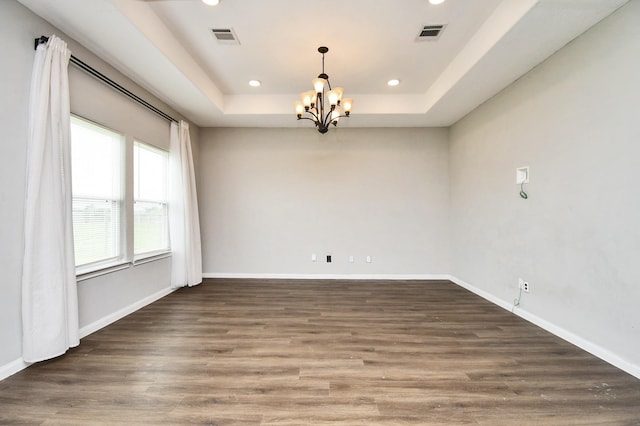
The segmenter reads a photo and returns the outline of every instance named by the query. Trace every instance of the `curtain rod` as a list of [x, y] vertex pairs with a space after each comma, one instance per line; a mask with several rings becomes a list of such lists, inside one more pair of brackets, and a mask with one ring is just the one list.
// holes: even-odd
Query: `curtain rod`
[[[127, 89], [111, 79], [76, 57], [71, 54], [70, 62], [89, 74], [138, 103], [169, 121], [178, 122], [177, 120], [156, 107], [133, 93]], [[35, 39], [34, 44], [34, 49], [37, 49], [38, 45], [47, 42], [49, 38], [45, 36], [40, 37]]]

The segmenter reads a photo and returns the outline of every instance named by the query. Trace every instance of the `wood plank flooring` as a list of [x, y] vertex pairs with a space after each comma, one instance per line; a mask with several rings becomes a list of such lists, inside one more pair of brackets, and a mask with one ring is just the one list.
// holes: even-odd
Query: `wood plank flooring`
[[492, 425], [640, 425], [640, 380], [625, 373], [447, 281], [351, 281], [207, 280], [200, 286], [180, 290], [83, 339], [80, 346], [62, 357], [30, 367], [0, 383], [0, 424], [131, 424], [152, 425], [175, 424], [234, 425], [428, 425], [463, 424]]

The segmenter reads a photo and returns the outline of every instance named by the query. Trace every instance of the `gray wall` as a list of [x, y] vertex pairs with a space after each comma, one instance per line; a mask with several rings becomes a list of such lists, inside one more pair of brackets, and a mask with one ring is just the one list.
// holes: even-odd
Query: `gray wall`
[[[569, 338], [614, 362], [618, 359], [636, 367], [635, 374], [640, 374], [640, 181], [638, 173], [640, 147], [640, 2], [632, 1], [455, 125], [450, 130], [451, 210], [451, 274], [509, 306], [518, 294], [517, 281], [519, 277], [529, 280], [532, 290], [523, 296], [520, 313], [546, 325], [555, 332]], [[516, 167], [530, 166], [531, 182], [527, 186], [529, 200], [520, 199], [515, 181]]]
[[[166, 111], [175, 114], [162, 103], [43, 20], [15, 1], [0, 1], [0, 34], [4, 58], [0, 71], [0, 122], [4, 131], [0, 143], [0, 268], [2, 272], [0, 283], [0, 375], [18, 367], [21, 356], [21, 268], [23, 248], [23, 213], [29, 88], [34, 57], [33, 40], [41, 35], [57, 34], [67, 42], [73, 54], [124, 85], [135, 93]], [[85, 333], [101, 326], [167, 292], [169, 287], [170, 259], [164, 259], [79, 282], [79, 304], [80, 326]], [[73, 113], [127, 133], [129, 149], [133, 136], [144, 142], [168, 148], [168, 123], [164, 120], [103, 85], [70, 65], [71, 108]], [[198, 129], [194, 127], [193, 132], [196, 153]], [[127, 166], [131, 174], [131, 163]]]
[[[448, 150], [446, 129], [332, 129], [326, 136], [306, 127], [298, 129], [203, 129], [201, 134], [199, 188], [203, 251], [203, 271], [210, 275], [278, 274], [283, 275], [379, 275], [396, 276], [448, 273]], [[332, 264], [325, 263], [325, 254], [332, 254]], [[311, 253], [318, 254], [318, 262], [311, 262]], [[372, 256], [372, 263], [365, 263], [366, 256]], [[349, 256], [354, 256], [354, 263], [348, 263]]]

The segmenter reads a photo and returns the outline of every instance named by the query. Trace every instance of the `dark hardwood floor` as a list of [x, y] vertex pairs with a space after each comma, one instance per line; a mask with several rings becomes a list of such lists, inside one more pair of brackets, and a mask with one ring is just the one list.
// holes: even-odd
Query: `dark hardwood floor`
[[118, 424], [299, 425], [426, 425], [449, 424], [511, 425], [640, 425], [640, 380], [633, 377], [451, 283], [442, 281], [339, 281], [207, 280], [200, 286], [180, 290], [83, 339], [81, 345], [60, 358], [33, 366], [0, 383], [0, 424]]

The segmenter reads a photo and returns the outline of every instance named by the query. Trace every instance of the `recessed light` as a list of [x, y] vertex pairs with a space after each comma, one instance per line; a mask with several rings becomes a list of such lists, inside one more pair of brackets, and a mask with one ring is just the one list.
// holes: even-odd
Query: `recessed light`
[[257, 80], [250, 80], [249, 83], [250, 86], [255, 87], [259, 87], [261, 84], [261, 82]]
[[429, 0], [429, 3], [433, 5], [438, 5], [444, 2], [446, 0]]
[[387, 82], [388, 86], [392, 86], [391, 87], [399, 85], [400, 81], [401, 80], [396, 79], [392, 79]]
[[219, 4], [220, 0], [202, 0], [203, 3], [210, 6], [214, 6]]

